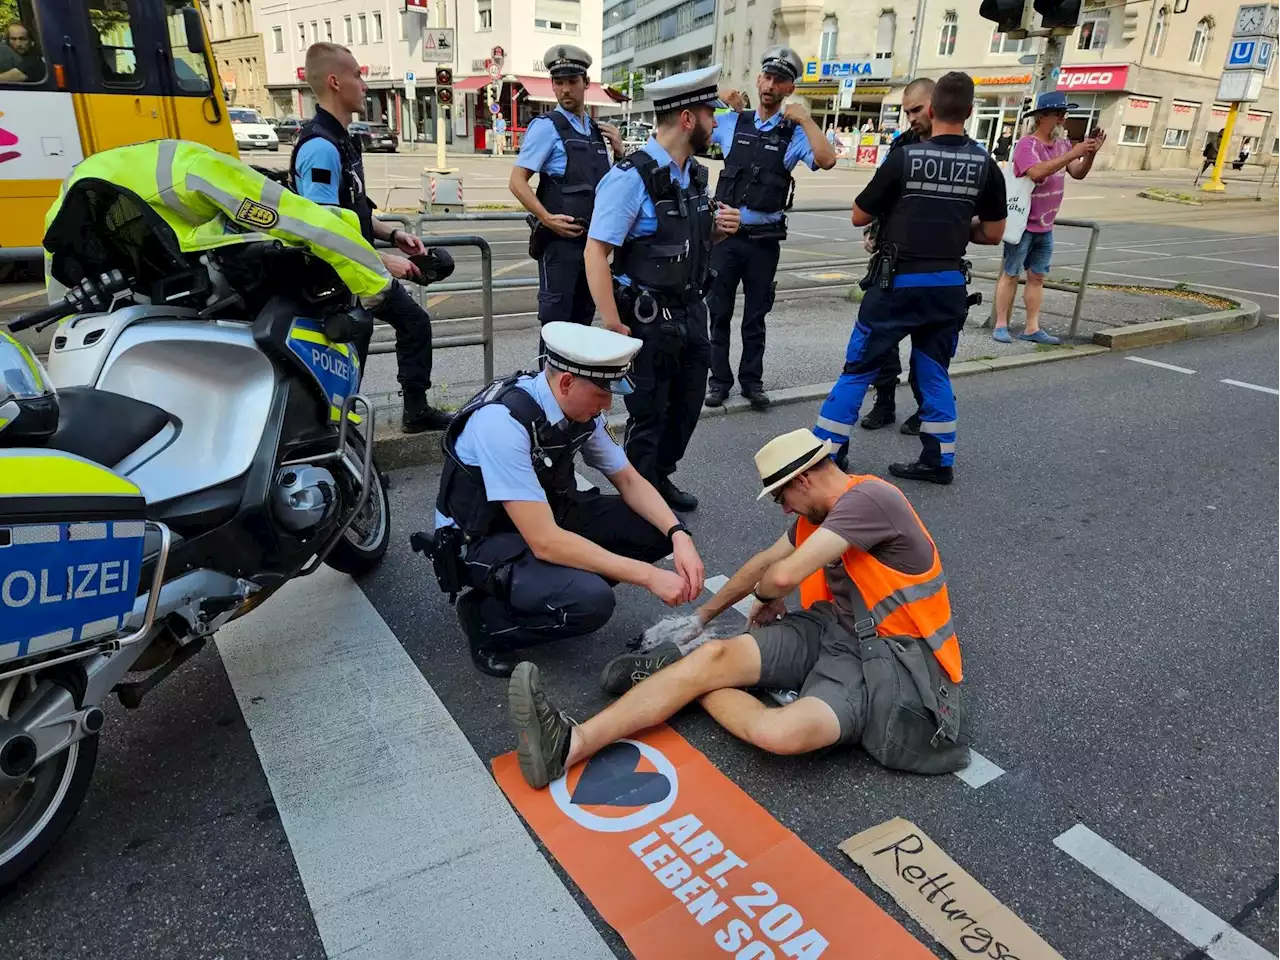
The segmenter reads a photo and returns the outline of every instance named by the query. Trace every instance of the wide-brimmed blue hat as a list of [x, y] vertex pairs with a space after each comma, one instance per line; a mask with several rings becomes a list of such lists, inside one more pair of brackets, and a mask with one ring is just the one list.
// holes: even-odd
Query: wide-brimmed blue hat
[[1066, 111], [1078, 109], [1079, 104], [1068, 102], [1065, 92], [1055, 90], [1042, 93], [1037, 98], [1035, 107], [1030, 113], [1036, 113], [1054, 111]]

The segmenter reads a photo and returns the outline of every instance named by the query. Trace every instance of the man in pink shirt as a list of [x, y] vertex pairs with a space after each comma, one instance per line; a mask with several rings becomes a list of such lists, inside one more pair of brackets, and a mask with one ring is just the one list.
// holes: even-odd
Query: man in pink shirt
[[1105, 132], [1097, 128], [1088, 138], [1073, 146], [1065, 135], [1059, 137], [1058, 130], [1076, 104], [1068, 103], [1065, 93], [1051, 90], [1037, 97], [1036, 109], [1029, 114], [1035, 122], [1034, 132], [1018, 141], [1013, 151], [1014, 176], [1027, 176], [1036, 183], [1031, 197], [1027, 227], [1019, 243], [1004, 243], [1004, 266], [996, 290], [996, 323], [992, 339], [1002, 343], [1012, 343], [1008, 326], [1016, 293], [1017, 278], [1025, 267], [1027, 275], [1025, 292], [1026, 326], [1019, 339], [1053, 346], [1061, 341], [1040, 328], [1040, 315], [1044, 292], [1043, 284], [1051, 263], [1053, 244], [1053, 228], [1063, 197], [1066, 172], [1079, 181], [1089, 173], [1097, 151], [1105, 141]]

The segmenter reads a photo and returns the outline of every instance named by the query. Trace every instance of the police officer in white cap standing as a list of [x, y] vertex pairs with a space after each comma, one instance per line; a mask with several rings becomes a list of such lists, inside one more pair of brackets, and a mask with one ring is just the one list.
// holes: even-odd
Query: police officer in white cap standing
[[715, 66], [678, 74], [646, 86], [646, 94], [653, 102], [658, 126], [646, 145], [615, 165], [599, 184], [586, 250], [586, 270], [594, 302], [607, 328], [639, 338], [644, 343], [635, 361], [635, 391], [625, 398], [630, 417], [626, 433], [627, 457], [675, 510], [695, 510], [698, 497], [677, 488], [671, 478], [685, 452], [703, 405], [710, 354], [705, 303], [713, 243], [738, 231], [738, 210], [712, 202], [707, 193], [708, 171], [693, 158], [709, 146], [720, 101], [717, 88], [721, 67]]
[[[719, 145], [726, 162], [717, 182], [715, 199], [740, 210], [741, 226], [737, 233], [715, 248], [711, 264], [714, 277], [708, 304], [710, 312], [711, 366], [706, 405], [721, 406], [734, 382], [729, 356], [731, 322], [739, 283], [743, 287], [742, 350], [737, 376], [742, 394], [755, 409], [765, 409], [770, 400], [762, 385], [767, 316], [773, 304], [775, 276], [780, 254], [780, 243], [786, 236], [785, 211], [791, 207], [795, 183], [790, 171], [801, 162], [815, 170], [835, 167], [835, 149], [801, 103], [785, 104], [803, 67], [798, 54], [784, 46], [773, 46], [764, 53], [756, 83], [758, 102], [756, 110], [718, 114], [712, 140]], [[728, 99], [731, 106], [737, 106], [736, 94]]]
[[[585, 99], [592, 56], [577, 46], [559, 43], [543, 55], [559, 106], [531, 120], [509, 180], [509, 190], [530, 213], [530, 255], [539, 262], [538, 318], [541, 324], [559, 320], [590, 324], [595, 313], [584, 273], [583, 258], [586, 230], [592, 216], [596, 186], [611, 166], [610, 147], [615, 158], [622, 155], [623, 145], [619, 131], [613, 125], [594, 121], [586, 112]], [[530, 182], [534, 174], [538, 175], [536, 194]]]
[[[607, 431], [604, 418], [615, 395], [627, 395], [632, 389], [632, 361], [642, 342], [601, 328], [552, 321], [543, 328], [545, 366], [538, 374], [518, 373], [491, 383], [463, 407], [444, 436], [445, 463], [436, 504], [435, 531], [429, 545], [422, 534], [414, 537], [414, 547], [431, 553], [442, 589], [451, 594], [467, 590], [458, 601], [458, 613], [477, 668], [493, 676], [509, 676], [514, 665], [508, 651], [596, 631], [608, 621], [614, 609], [613, 583], [624, 582], [640, 585], [671, 606], [689, 602], [703, 590], [704, 568], [690, 533]], [[573, 458], [578, 452], [618, 490], [617, 496], [577, 490]], [[668, 554], [673, 556], [674, 572], [653, 565]]]

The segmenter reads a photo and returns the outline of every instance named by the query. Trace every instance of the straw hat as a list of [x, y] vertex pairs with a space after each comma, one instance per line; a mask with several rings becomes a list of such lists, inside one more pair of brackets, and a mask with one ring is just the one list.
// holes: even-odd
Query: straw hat
[[797, 429], [774, 439], [765, 444], [755, 455], [755, 462], [763, 487], [757, 499], [763, 498], [830, 455], [834, 449], [832, 441], [820, 439], [807, 429]]

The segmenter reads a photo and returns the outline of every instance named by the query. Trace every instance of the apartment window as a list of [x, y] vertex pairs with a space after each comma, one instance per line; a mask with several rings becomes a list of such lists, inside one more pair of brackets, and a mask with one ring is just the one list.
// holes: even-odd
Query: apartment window
[[1109, 29], [1110, 12], [1104, 12], [1087, 15], [1081, 19], [1077, 34], [1077, 50], [1101, 50], [1106, 46]]
[[603, 40], [603, 55], [608, 56], [626, 50], [634, 45], [634, 28], [629, 28]]
[[323, 21], [324, 33], [324, 38], [326, 42], [332, 42], [333, 38], [332, 23], [330, 19], [326, 19]]
[[352, 17], [348, 15], [343, 18], [343, 43], [349, 46], [353, 43], [353, 28]]
[[245, 25], [245, 34], [254, 34], [254, 24], [252, 7], [248, 0], [242, 0], [243, 17]]
[[744, 65], [744, 73], [750, 74], [753, 67], [753, 30], [749, 28], [746, 34]]
[[1162, 56], [1167, 36], [1167, 21], [1168, 7], [1161, 7], [1156, 14], [1152, 29], [1151, 40], [1147, 51], [1150, 56], [1157, 57]]
[[835, 59], [838, 47], [838, 21], [834, 15], [828, 15], [824, 20], [820, 40], [820, 59], [825, 61]]
[[896, 32], [896, 15], [891, 11], [886, 11], [880, 14], [877, 25], [876, 44], [874, 53], [875, 59], [892, 59]]
[[1031, 44], [1031, 38], [1017, 39], [1011, 38], [1004, 34], [997, 31], [993, 31], [989, 52], [993, 54], [1020, 54], [1028, 51]]
[[281, 26], [276, 26], [272, 28], [272, 35], [273, 53], [279, 53], [283, 52], [283, 31]]
[[603, 20], [603, 26], [605, 30], [619, 25], [634, 15], [636, 6], [635, 0], [624, 0], [624, 2], [615, 4], [604, 11]]
[[1125, 125], [1122, 129], [1120, 142], [1126, 145], [1145, 146], [1147, 142], [1149, 127], [1145, 126]]
[[319, 38], [319, 26], [317, 21], [311, 21], [309, 25], [309, 35], [312, 43], [318, 42]]
[[357, 43], [360, 45], [368, 45], [368, 26], [366, 14], [361, 13], [357, 15]]
[[[545, 19], [537, 17], [534, 21], [535, 29], [551, 32], [574, 34], [578, 33], [579, 27], [577, 23]], [[673, 30], [671, 37], [664, 37], [664, 39], [669, 39], [675, 35]]]
[[1280, 155], [1280, 137], [1273, 138], [1273, 144], [1271, 149], [1271, 153], [1273, 156]]
[[227, 34], [224, 5], [220, 3], [215, 6], [215, 16], [213, 22], [215, 29], [215, 34], [217, 39], [223, 39]]
[[1167, 148], [1180, 149], [1184, 149], [1188, 147], [1190, 138], [1190, 130], [1166, 129], [1164, 137], [1163, 146]]
[[940, 31], [938, 47], [938, 57], [949, 57], [954, 54], [958, 25], [958, 18], [955, 11], [949, 10], [944, 14], [943, 23]]
[[373, 43], [382, 43], [384, 38], [383, 29], [382, 14], [379, 12], [372, 13], [373, 36]]
[[492, 0], [477, 0], [477, 29], [486, 31], [492, 29]]
[[1208, 18], [1199, 20], [1193, 35], [1189, 57], [1190, 62], [1198, 65], [1203, 63], [1211, 38], [1212, 29]]
[[306, 49], [306, 36], [305, 25], [302, 23], [298, 23], [297, 50], [302, 51]]

